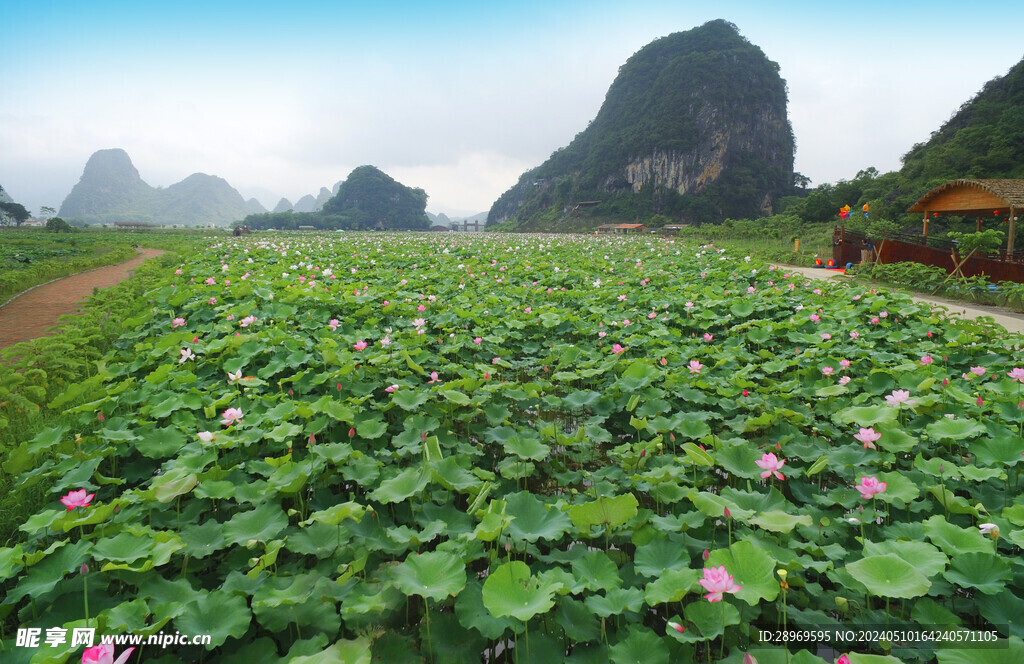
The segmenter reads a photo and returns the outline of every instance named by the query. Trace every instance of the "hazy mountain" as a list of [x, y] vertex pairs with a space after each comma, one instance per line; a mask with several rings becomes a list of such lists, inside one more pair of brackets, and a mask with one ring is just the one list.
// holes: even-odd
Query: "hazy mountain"
[[224, 225], [243, 218], [254, 211], [266, 211], [253, 200], [247, 201], [223, 179], [215, 176], [197, 173], [165, 189], [152, 187], [143, 181], [127, 153], [121, 149], [99, 150], [91, 156], [86, 165], [81, 178], [61, 205], [59, 215], [65, 219], [93, 223], [111, 223], [117, 221], [137, 221], [168, 225]]
[[292, 209], [296, 212], [312, 212], [320, 208], [316, 198], [308, 194], [297, 200]]
[[282, 197], [272, 211], [275, 213], [286, 212], [293, 209], [292, 203], [286, 198]]
[[795, 144], [787, 113], [787, 91], [777, 64], [739, 34], [737, 27], [720, 19], [697, 28], [658, 39], [631, 56], [620, 69], [595, 119], [566, 147], [555, 152], [544, 164], [522, 175], [517, 184], [495, 202], [488, 215], [488, 225], [509, 222], [508, 226], [531, 230], [585, 228], [601, 217], [646, 219], [658, 213], [679, 220], [705, 221], [758, 216], [791, 189]]

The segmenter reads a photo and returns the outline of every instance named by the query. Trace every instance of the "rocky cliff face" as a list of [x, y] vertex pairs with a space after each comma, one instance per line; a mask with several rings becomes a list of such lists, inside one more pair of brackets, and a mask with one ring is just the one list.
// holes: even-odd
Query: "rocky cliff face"
[[567, 225], [586, 226], [586, 218], [616, 216], [642, 219], [658, 213], [686, 221], [716, 221], [728, 217], [755, 216], [770, 210], [772, 201], [787, 192], [792, 180], [794, 142], [786, 111], [785, 85], [774, 62], [740, 36], [735, 26], [722, 21], [714, 21], [696, 29], [657, 40], [630, 58], [620, 69], [595, 120], [568, 145], [554, 154], [547, 162], [523, 175], [517, 184], [495, 203], [488, 216], [488, 225], [505, 222], [523, 229], [557, 229]]

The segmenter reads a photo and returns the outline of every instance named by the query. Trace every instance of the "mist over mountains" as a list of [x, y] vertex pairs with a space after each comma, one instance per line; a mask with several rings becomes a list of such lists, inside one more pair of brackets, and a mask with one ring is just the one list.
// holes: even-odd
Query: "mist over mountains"
[[88, 160], [81, 178], [62, 203], [58, 214], [66, 220], [91, 224], [106, 224], [116, 222], [141, 222], [165, 225], [194, 226], [227, 225], [250, 214], [267, 211], [254, 199], [246, 200], [222, 178], [201, 173], [194, 173], [183, 180], [166, 188], [155, 188], [144, 182], [127, 153], [122, 148], [98, 150]]

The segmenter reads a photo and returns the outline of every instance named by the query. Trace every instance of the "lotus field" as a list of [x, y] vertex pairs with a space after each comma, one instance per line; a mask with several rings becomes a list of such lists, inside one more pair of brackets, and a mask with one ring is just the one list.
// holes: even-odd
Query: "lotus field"
[[[985, 663], [1024, 662], [1024, 507], [1019, 472], [1024, 447], [1024, 364], [1018, 338], [984, 324], [950, 322], [903, 295], [805, 279], [749, 259], [668, 240], [555, 236], [307, 234], [214, 241], [169, 273], [92, 378], [59, 398], [72, 422], [47, 429], [12, 452], [8, 466], [25, 486], [52, 485], [52, 501], [21, 524], [18, 543], [0, 549], [1, 613], [10, 627], [95, 627], [98, 634], [210, 634], [209, 646], [138, 647], [131, 662], [606, 662]], [[77, 662], [83, 646], [14, 647], [8, 626], [3, 661]]]

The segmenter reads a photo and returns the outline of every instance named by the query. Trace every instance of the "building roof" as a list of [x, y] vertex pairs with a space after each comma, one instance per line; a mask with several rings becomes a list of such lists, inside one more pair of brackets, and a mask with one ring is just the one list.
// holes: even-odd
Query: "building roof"
[[946, 183], [929, 191], [908, 209], [908, 212], [935, 212], [951, 214], [976, 214], [993, 212], [1001, 208], [1009, 208], [1024, 209], [1024, 179], [957, 179]]
[[620, 224], [615, 227], [619, 228], [645, 228], [645, 225], [641, 224]]

